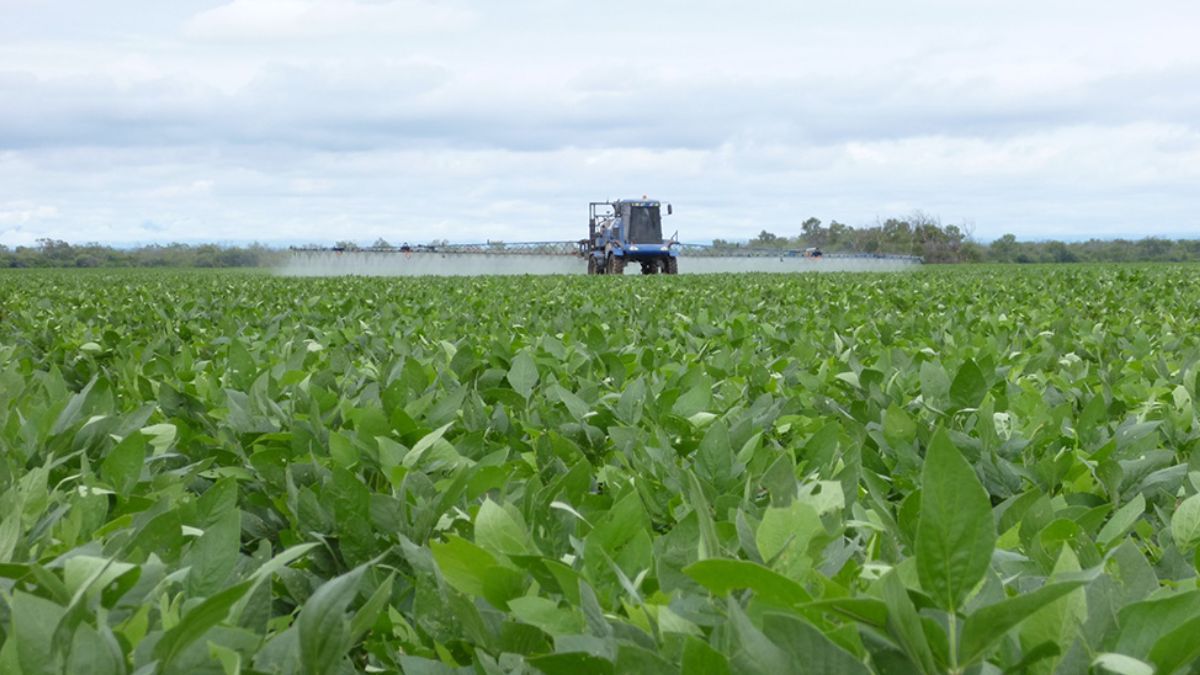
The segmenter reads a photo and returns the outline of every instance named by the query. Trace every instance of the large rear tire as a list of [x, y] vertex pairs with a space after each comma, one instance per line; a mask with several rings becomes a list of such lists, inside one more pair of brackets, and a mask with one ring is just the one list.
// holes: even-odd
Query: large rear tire
[[601, 272], [598, 267], [596, 260], [594, 256], [589, 255], [587, 265], [587, 275], [593, 275], [598, 274]]
[[618, 275], [623, 274], [626, 262], [624, 258], [612, 255], [608, 257], [606, 273]]
[[665, 273], [669, 275], [673, 275], [678, 274], [678, 257], [668, 257], [665, 262]]

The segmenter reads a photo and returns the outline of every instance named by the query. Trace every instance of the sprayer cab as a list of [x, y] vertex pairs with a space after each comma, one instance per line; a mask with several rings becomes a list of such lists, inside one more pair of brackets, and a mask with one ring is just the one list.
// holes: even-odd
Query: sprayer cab
[[[589, 207], [589, 238], [581, 244], [581, 253], [588, 258], [588, 274], [621, 274], [629, 262], [640, 263], [642, 274], [676, 274], [678, 270], [678, 242], [674, 236], [669, 239], [663, 237], [662, 203], [644, 198], [640, 200], [623, 200], [604, 202], [590, 202]], [[671, 215], [673, 210], [670, 204], [666, 204], [666, 215]]]

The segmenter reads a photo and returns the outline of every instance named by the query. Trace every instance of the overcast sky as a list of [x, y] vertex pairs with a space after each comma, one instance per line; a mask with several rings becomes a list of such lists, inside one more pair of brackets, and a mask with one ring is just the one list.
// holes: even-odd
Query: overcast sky
[[651, 195], [676, 206], [665, 226], [686, 241], [751, 237], [763, 229], [793, 235], [808, 216], [859, 226], [917, 210], [969, 227], [983, 241], [1011, 232], [1022, 238], [1200, 236], [1200, 3], [1193, 0], [1060, 2], [1055, 0], [778, 2], [697, 0], [570, 2], [563, 0], [126, 0], [0, 0], [0, 243], [12, 246], [44, 237], [116, 243], [163, 241], [371, 242], [577, 239], [584, 234], [588, 200]]

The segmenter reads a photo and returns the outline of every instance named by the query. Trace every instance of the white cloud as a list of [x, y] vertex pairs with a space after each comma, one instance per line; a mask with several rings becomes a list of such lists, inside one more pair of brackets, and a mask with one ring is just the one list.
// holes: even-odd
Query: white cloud
[[15, 201], [17, 202], [0, 203], [0, 225], [20, 225], [50, 219], [59, 215], [58, 209], [50, 205], [41, 205], [28, 202]]
[[185, 24], [184, 32], [188, 37], [201, 39], [232, 40], [296, 39], [338, 35], [382, 32], [390, 34], [462, 28], [472, 22], [474, 15], [470, 11], [432, 0], [385, 0], [378, 2], [359, 0], [233, 0], [229, 3], [198, 13]]
[[116, 7], [67, 1], [78, 21], [62, 23], [60, 6], [29, 4], [11, 14], [0, 5], [0, 195], [0, 243], [44, 235], [73, 240], [277, 240], [578, 239], [587, 200], [648, 193], [673, 201], [678, 212], [671, 224], [687, 240], [748, 237], [763, 229], [790, 233], [809, 215], [860, 225], [917, 207], [949, 221], [972, 220], [983, 239], [1011, 231], [1028, 237], [1200, 233], [1200, 124], [1200, 48], [1189, 32], [1200, 18], [1196, 4], [1166, 0], [1130, 14], [1122, 3], [1092, 2], [1085, 13], [1068, 1], [862, 3], [851, 6], [723, 0], [581, 3], [546, 0], [474, 1], [232, 0], [133, 1]]

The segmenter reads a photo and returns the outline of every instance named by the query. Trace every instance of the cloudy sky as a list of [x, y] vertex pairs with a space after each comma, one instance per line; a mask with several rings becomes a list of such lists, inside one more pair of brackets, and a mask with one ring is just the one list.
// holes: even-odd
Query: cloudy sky
[[1052, 0], [778, 2], [698, 0], [641, 1], [471, 0], [0, 0], [0, 243], [12, 246], [44, 237], [116, 243], [160, 241], [277, 242], [480, 240], [575, 239], [584, 232], [588, 200], [648, 194], [676, 205], [668, 226], [686, 241], [750, 237], [762, 229], [793, 235], [808, 216], [860, 225], [918, 210], [967, 226], [983, 241], [1011, 231], [1021, 237], [1200, 236], [1200, 3], [1190, 0], [1064, 2]]

